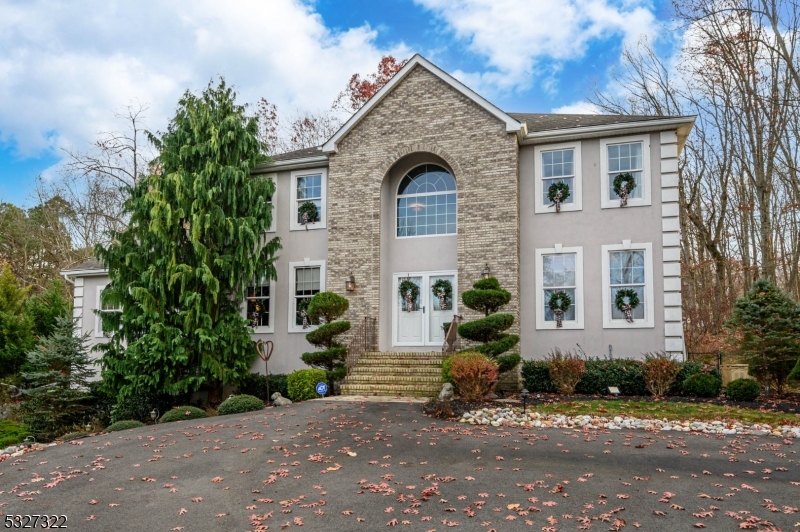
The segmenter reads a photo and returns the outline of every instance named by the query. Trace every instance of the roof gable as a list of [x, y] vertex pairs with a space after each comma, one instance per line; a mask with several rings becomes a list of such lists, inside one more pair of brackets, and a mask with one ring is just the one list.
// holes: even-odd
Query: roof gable
[[444, 71], [420, 55], [416, 53], [400, 71], [396, 74], [363, 106], [322, 146], [322, 153], [336, 153], [338, 141], [344, 137], [377, 105], [417, 66], [422, 67], [465, 96], [499, 120], [505, 123], [507, 132], [525, 132], [525, 123], [517, 120], [495, 106]]

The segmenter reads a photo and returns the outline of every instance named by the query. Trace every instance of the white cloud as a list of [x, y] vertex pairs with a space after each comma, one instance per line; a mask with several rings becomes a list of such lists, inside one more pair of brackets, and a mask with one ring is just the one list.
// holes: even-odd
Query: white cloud
[[601, 114], [601, 111], [594, 105], [585, 101], [580, 101], [552, 109], [552, 113], [559, 114]]
[[537, 81], [550, 74], [538, 64], [544, 60], [559, 62], [581, 58], [593, 40], [620, 37], [625, 44], [635, 42], [644, 34], [652, 36], [655, 32], [655, 19], [647, 0], [625, 0], [621, 2], [612, 0], [414, 0], [419, 4], [435, 13], [471, 51], [485, 58], [492, 70], [477, 72], [458, 71], [454, 75], [482, 94], [529, 88]]
[[295, 108], [327, 108], [355, 71], [364, 74], [374, 71], [382, 54], [391, 53], [400, 58], [411, 55], [402, 44], [392, 49], [381, 49], [375, 44], [376, 32], [366, 25], [337, 32], [329, 31], [319, 14], [301, 0], [242, 0], [234, 3], [205, 0], [163, 2], [156, 0], [91, 2], [87, 0], [59, 3], [47, 1], [12, 0], [0, 3], [0, 142], [13, 143], [20, 156], [33, 156], [65, 146], [85, 147], [98, 132], [118, 128], [112, 113], [135, 99], [148, 104], [147, 123], [151, 129], [164, 129], [184, 89], [201, 90], [215, 76], [222, 75], [239, 90], [240, 102], [255, 102], [263, 95], [286, 113]]

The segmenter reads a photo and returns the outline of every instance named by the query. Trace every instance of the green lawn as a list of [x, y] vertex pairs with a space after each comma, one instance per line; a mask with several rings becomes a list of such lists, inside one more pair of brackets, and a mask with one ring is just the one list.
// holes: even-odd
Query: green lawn
[[607, 417], [622, 415], [645, 419], [691, 420], [710, 421], [738, 421], [746, 424], [763, 423], [773, 425], [800, 424], [800, 415], [794, 414], [764, 412], [757, 410], [698, 403], [648, 401], [629, 401], [621, 399], [613, 400], [574, 401], [532, 406], [531, 408], [543, 414], [584, 415], [597, 415]]

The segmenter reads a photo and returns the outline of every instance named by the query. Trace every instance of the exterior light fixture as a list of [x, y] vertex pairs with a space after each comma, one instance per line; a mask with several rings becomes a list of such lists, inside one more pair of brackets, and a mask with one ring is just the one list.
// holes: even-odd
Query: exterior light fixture
[[529, 395], [529, 391], [527, 389], [523, 389], [520, 393], [521, 396], [523, 401], [523, 414], [527, 413], [526, 412], [526, 405], [527, 399]]
[[160, 412], [157, 408], [154, 408], [150, 413], [151, 418], [157, 425]]
[[91, 432], [92, 426], [91, 422], [87, 421], [85, 425], [86, 432]]
[[346, 279], [345, 285], [346, 289], [346, 291], [351, 292], [355, 291], [356, 287], [356, 284], [355, 279], [352, 273], [352, 271], [349, 276]]
[[618, 387], [612, 386], [608, 386], [608, 390], [610, 394], [614, 395], [615, 399], [619, 398], [620, 392], [620, 391]]
[[487, 263], [486, 265], [482, 272], [482, 278], [485, 279], [489, 279], [490, 275], [490, 269]]

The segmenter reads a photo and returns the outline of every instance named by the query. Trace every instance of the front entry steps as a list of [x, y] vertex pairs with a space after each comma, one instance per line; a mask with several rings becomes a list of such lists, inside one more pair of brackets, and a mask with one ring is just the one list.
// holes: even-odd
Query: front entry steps
[[366, 352], [361, 355], [341, 386], [341, 395], [399, 395], [411, 397], [437, 397], [442, 387], [441, 367], [444, 357], [441, 352], [412, 352], [408, 353], [388, 352]]

